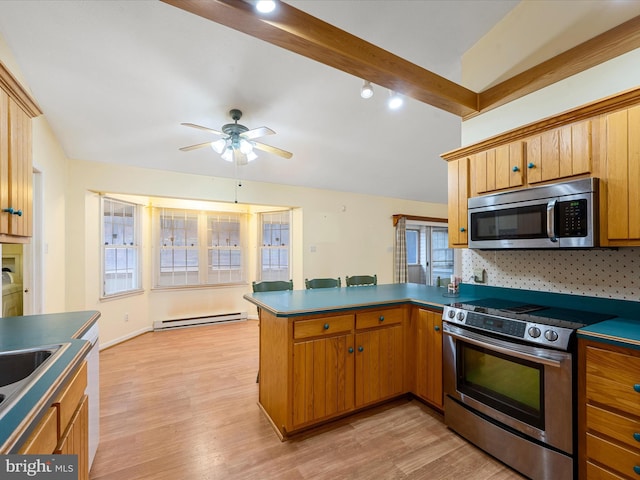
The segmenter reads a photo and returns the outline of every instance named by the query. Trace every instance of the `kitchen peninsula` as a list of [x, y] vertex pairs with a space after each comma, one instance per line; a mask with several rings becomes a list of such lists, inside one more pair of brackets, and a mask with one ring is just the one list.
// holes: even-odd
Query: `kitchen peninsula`
[[442, 384], [442, 336], [441, 319], [443, 304], [493, 298], [612, 314], [622, 318], [640, 319], [640, 304], [635, 302], [468, 284], [461, 284], [459, 297], [447, 297], [445, 289], [415, 284], [388, 284], [374, 286], [268, 292], [248, 294], [243, 297], [258, 307], [260, 319], [259, 405], [266, 414], [280, 438], [285, 439], [296, 433], [400, 396], [411, 393], [439, 411], [443, 409]]

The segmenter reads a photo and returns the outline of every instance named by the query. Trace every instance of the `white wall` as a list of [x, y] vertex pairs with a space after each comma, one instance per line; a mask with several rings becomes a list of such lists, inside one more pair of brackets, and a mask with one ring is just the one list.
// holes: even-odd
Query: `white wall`
[[[634, 300], [640, 301], [640, 248], [622, 248], [618, 250], [563, 251], [557, 252], [535, 251], [509, 251], [487, 252], [464, 250], [460, 253], [463, 280], [469, 281], [475, 268], [486, 268], [489, 285]], [[640, 50], [635, 50], [465, 122], [462, 126], [462, 145], [471, 144], [503, 132], [638, 86], [640, 82]], [[543, 23], [544, 18], [533, 15], [515, 15], [504, 20], [516, 23], [507, 27], [500, 25], [500, 30], [512, 32], [512, 37], [500, 41], [510, 44], [510, 48], [516, 51], [521, 47], [526, 50], [529, 39], [526, 33], [529, 28], [544, 28], [544, 25], [525, 25], [537, 18]], [[495, 54], [501, 47], [495, 43], [497, 38], [489, 35], [490, 41], [478, 44], [472, 53], [477, 57], [467, 63], [463, 63], [463, 68], [476, 69], [486, 58], [487, 64], [501, 60], [506, 64], [495, 67], [496, 76], [500, 72], [509, 71], [508, 58]], [[536, 2], [523, 2], [520, 6], [536, 7]], [[485, 78], [485, 82], [492, 84], [491, 80]]]

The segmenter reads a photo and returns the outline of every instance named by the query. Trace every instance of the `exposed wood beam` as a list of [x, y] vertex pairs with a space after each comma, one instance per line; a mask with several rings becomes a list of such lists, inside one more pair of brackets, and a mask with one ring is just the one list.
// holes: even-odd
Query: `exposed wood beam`
[[393, 226], [396, 226], [400, 218], [405, 218], [408, 220], [426, 222], [444, 223], [448, 223], [448, 219], [444, 218], [430, 217], [419, 216], [413, 215], [397, 214], [392, 215], [393, 221]]
[[166, 3], [304, 56], [420, 101], [462, 117], [477, 111], [478, 95], [472, 91], [327, 23], [285, 3], [279, 3], [277, 12], [267, 17], [258, 17], [251, 5], [241, 0], [160, 0]]
[[[640, 47], [640, 15], [587, 41], [484, 91], [479, 94], [479, 113], [483, 113], [550, 85]], [[474, 113], [469, 116], [478, 115]]]

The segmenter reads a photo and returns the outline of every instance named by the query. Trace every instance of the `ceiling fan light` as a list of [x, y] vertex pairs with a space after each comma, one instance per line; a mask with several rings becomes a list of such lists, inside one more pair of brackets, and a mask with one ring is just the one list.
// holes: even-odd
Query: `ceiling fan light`
[[363, 86], [362, 85], [360, 96], [365, 99], [371, 98], [374, 94], [372, 86], [370, 82], [365, 80]]
[[396, 110], [400, 108], [403, 104], [404, 102], [402, 97], [396, 92], [390, 91], [390, 96], [388, 100], [388, 108], [392, 110]]
[[247, 155], [253, 151], [253, 146], [250, 142], [245, 139], [240, 139], [239, 146], [240, 151], [244, 154]]
[[258, 0], [255, 5], [256, 10], [261, 13], [270, 13], [274, 11], [276, 7], [276, 2], [273, 0]]
[[223, 159], [228, 162], [232, 162], [233, 160], [233, 153], [232, 149], [228, 148], [227, 148], [221, 156], [222, 158]]
[[216, 153], [221, 154], [223, 154], [222, 153], [226, 147], [226, 140], [224, 139], [220, 139], [211, 143], [211, 147]]
[[259, 157], [258, 156], [254, 151], [251, 151], [246, 154], [247, 160], [249, 163]]

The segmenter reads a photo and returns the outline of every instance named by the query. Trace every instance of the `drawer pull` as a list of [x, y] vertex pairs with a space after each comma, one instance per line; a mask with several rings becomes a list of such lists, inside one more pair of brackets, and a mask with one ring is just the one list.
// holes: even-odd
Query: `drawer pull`
[[636, 441], [640, 442], [640, 433], [636, 432], [634, 434], [633, 432], [633, 437]]
[[634, 472], [639, 475], [640, 475], [640, 466], [636, 465], [633, 468]]
[[326, 331], [327, 330], [329, 329], [329, 324], [327, 323], [325, 323], [323, 327]]
[[383, 322], [385, 318], [384, 317], [383, 315], [380, 315], [379, 320], [381, 322]]
[[640, 384], [634, 384], [633, 388], [635, 391], [640, 393]]

